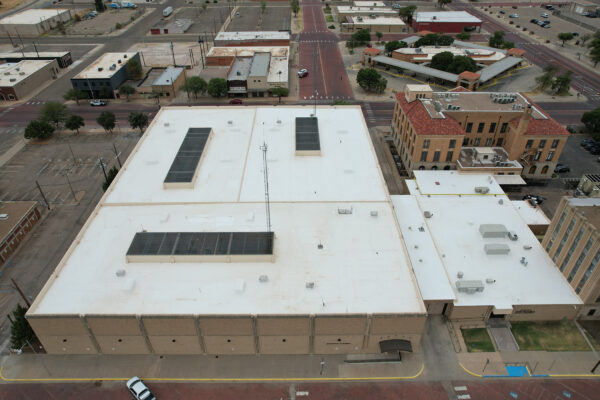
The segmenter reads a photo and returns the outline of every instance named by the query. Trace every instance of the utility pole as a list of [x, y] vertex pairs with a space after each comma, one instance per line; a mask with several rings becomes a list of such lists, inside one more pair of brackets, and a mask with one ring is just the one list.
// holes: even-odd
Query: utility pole
[[68, 171], [65, 175], [67, 182], [71, 191], [74, 201], [76, 201], [76, 196], [72, 186], [70, 180], [68, 176]]
[[20, 35], [18, 31], [18, 30], [15, 29], [18, 37], [21, 43], [21, 50], [23, 57], [25, 57], [24, 48], [24, 44]]
[[16, 289], [19, 293], [29, 308], [31, 305], [31, 304], [29, 300], [13, 278], [11, 278], [11, 281]]
[[120, 153], [117, 152], [116, 146], [113, 142], [113, 147], [115, 154], [117, 160], [119, 164], [119, 168], [123, 167], [122, 166], [121, 161], [119, 157]]
[[177, 66], [176, 65], [174, 50], [174, 46], [173, 42], [170, 42], [170, 46], [173, 60], [173, 66]]
[[11, 44], [13, 48], [18, 46], [16, 45], [15, 44], [12, 39], [12, 37], [8, 31], [6, 32], [8, 36], [10, 41], [11, 41]]
[[108, 178], [105, 169], [105, 165], [101, 157], [99, 157], [99, 164], [103, 172], [105, 179], [105, 180], [108, 185]]
[[75, 165], [77, 165], [77, 161], [72, 149], [71, 145], [69, 144], [68, 143], [68, 147], [73, 158], [74, 164]]
[[34, 41], [32, 41], [33, 45], [37, 55], [38, 58], [38, 60], [40, 56], [36, 45]]
[[46, 204], [47, 209], [50, 210], [50, 207], [48, 202], [40, 186], [38, 181], [36, 180], [35, 182], [38, 189], [43, 199], [45, 204]]

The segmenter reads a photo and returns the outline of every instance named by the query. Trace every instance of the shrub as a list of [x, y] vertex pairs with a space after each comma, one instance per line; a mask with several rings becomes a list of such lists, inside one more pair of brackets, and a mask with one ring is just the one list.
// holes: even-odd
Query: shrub
[[334, 20], [332, 16], [331, 15], [327, 15], [326, 17], [326, 21], [329, 22], [334, 22]]
[[74, 18], [72, 18], [76, 21], [74, 22], [77, 22], [81, 21], [81, 16], [79, 14], [75, 14]]
[[213, 0], [213, 3], [217, 3], [219, 1], [217, 0]]
[[116, 23], [115, 25], [115, 29], [118, 30], [122, 28], [122, 25], [120, 23]]
[[333, 25], [329, 25], [328, 28], [331, 29], [335, 29], [335, 26]]

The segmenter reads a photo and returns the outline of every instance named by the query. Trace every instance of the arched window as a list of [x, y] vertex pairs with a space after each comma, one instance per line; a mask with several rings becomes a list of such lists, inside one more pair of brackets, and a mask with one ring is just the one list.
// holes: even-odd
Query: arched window
[[423, 166], [421, 166], [417, 169], [421, 170], [425, 170], [425, 167]]
[[547, 173], [548, 172], [548, 168], [549, 168], [547, 165], [543, 167], [541, 171], [542, 176], [543, 175]]
[[434, 166], [430, 169], [435, 170], [439, 169], [438, 168], [437, 166]]
[[449, 167], [448, 165], [443, 168], [445, 170], [450, 170], [450, 165]]
[[535, 173], [536, 169], [536, 168], [535, 164], [534, 166], [531, 166], [529, 170], [529, 174], [531, 175]]

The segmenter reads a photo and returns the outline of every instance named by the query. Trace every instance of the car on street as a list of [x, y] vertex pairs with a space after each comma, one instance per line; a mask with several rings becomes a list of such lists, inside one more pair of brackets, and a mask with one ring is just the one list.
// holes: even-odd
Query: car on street
[[518, 14], [514, 13], [516, 14], [512, 14], [508, 17], [513, 18], [518, 18], [519, 16], [519, 14]]
[[542, 13], [541, 16], [543, 18], [549, 18], [549, 15], [546, 13]]
[[156, 400], [156, 397], [152, 393], [148, 387], [142, 382], [140, 378], [136, 376], [127, 381], [126, 385], [131, 394], [133, 395], [136, 400]]
[[592, 139], [583, 139], [582, 141], [581, 139], [580, 145], [583, 147], [590, 144], [594, 143], [596, 142]]
[[504, 10], [500, 10], [499, 13], [501, 14], [505, 14], [505, 11]]
[[91, 102], [90, 100], [90, 105], [93, 106], [105, 106], [107, 103], [105, 101], [99, 100], [92, 100]]
[[119, 4], [115, 3], [110, 3], [109, 6], [109, 8], [115, 9], [119, 9], [121, 8]]
[[241, 99], [237, 98], [235, 99], [233, 99], [229, 101], [229, 104], [243, 104], [243, 101]]
[[600, 147], [596, 146], [586, 149], [588, 150], [590, 154], [595, 155], [600, 155]]
[[400, 4], [396, 3], [395, 2], [392, 6], [393, 9], [399, 9], [403, 7]]
[[557, 173], [570, 172], [570, 168], [566, 165], [561, 163], [557, 163], [556, 168], [555, 166], [554, 172]]
[[541, 204], [542, 204], [545, 199], [538, 195], [528, 194], [522, 197], [524, 198], [521, 199], [529, 201], [532, 205]]
[[588, 150], [594, 147], [599, 147], [600, 145], [596, 141], [592, 140], [589, 140], [591, 141], [582, 144], [583, 147], [587, 150]]
[[308, 76], [308, 70], [306, 69], [300, 69], [298, 72], [298, 77], [301, 78]]
[[541, 26], [543, 27], [541, 28], [550, 29], [551, 27], [551, 25], [549, 24], [545, 24]]
[[513, 6], [510, 8], [514, 9], [518, 9], [518, 7], [517, 6]]
[[579, 33], [577, 32], [572, 32], [572, 35], [575, 37], [579, 36]]
[[545, 5], [545, 8], [548, 10], [553, 10], [555, 9], [553, 5]]
[[530, 22], [536, 24], [538, 23], [538, 20], [536, 19], [531, 19]]

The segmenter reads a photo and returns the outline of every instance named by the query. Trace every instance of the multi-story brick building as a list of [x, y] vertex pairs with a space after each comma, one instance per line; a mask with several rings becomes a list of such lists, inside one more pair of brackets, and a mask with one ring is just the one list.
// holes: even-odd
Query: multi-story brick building
[[596, 268], [600, 262], [600, 233], [598, 229], [600, 225], [600, 198], [574, 198], [564, 197], [559, 204], [553, 219], [542, 242], [542, 246], [546, 249], [558, 268], [583, 301], [584, 305], [581, 311], [581, 317], [588, 319], [596, 319], [600, 317], [600, 268]]
[[502, 147], [507, 155], [507, 159], [517, 161], [523, 168], [522, 175], [527, 178], [538, 179], [550, 178], [558, 160], [569, 134], [565, 129], [526, 97], [519, 93], [503, 93], [471, 92], [463, 88], [457, 88], [449, 92], [433, 92], [428, 85], [407, 85], [405, 92], [396, 95], [397, 100], [392, 123], [392, 136], [406, 170], [412, 175], [412, 170], [445, 169], [456, 169], [459, 156], [463, 147]]

